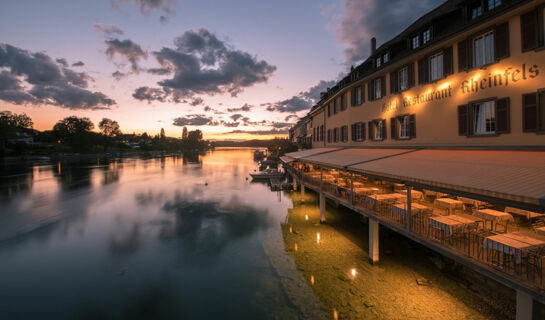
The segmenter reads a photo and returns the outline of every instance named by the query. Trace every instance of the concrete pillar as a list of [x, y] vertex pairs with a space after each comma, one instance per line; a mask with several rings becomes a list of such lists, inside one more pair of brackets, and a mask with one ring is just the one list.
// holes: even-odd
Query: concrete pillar
[[297, 181], [295, 175], [292, 176], [293, 180], [293, 190], [297, 190]]
[[301, 202], [304, 202], [305, 192], [305, 188], [304, 184], [302, 184], [300, 185], [301, 195]]
[[369, 218], [369, 263], [374, 264], [378, 263], [379, 259], [379, 224], [376, 220]]
[[320, 193], [319, 198], [320, 216], [320, 223], [322, 223], [322, 224], [326, 222], [325, 211], [326, 213], [326, 201], [324, 193]]
[[533, 312], [533, 298], [525, 293], [518, 290], [517, 289], [516, 311], [516, 320], [532, 320]]

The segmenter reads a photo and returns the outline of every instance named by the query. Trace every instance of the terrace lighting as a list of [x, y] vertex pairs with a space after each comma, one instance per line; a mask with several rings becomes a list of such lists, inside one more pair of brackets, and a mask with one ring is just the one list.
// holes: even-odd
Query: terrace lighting
[[318, 231], [317, 236], [317, 242], [319, 245], [320, 239], [320, 234]]
[[298, 246], [296, 242], [294, 245], [294, 251], [297, 252], [298, 250]]
[[351, 269], [351, 274], [354, 279], [355, 279], [356, 273], [356, 269], [354, 268]]
[[308, 221], [308, 215], [305, 215], [305, 220]]
[[314, 285], [315, 280], [313, 275], [311, 275], [310, 281], [311, 285]]

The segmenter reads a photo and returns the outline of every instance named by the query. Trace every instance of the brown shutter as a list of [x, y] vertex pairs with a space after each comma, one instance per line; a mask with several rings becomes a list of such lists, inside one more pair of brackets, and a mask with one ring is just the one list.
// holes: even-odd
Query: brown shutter
[[386, 139], [387, 130], [386, 127], [386, 120], [381, 120], [382, 122], [382, 136], [383, 140]]
[[510, 55], [509, 44], [509, 26], [508, 22], [499, 25], [495, 27], [494, 34], [494, 51], [495, 59], [498, 60], [508, 57]]
[[391, 135], [392, 139], [398, 139], [397, 128], [397, 121], [395, 117], [392, 117], [391, 120]]
[[415, 118], [415, 114], [411, 114], [409, 117], [409, 123], [410, 137], [415, 138], [416, 138], [416, 129]]
[[538, 10], [533, 10], [529, 12], [520, 16], [521, 28], [521, 37], [522, 51], [526, 51], [534, 49], [539, 45], [539, 36], [538, 28], [539, 24], [538, 19]]
[[351, 106], [355, 106], [355, 91], [356, 91], [354, 87], [351, 91]]
[[453, 73], [453, 55], [452, 46], [451, 46], [443, 50], [443, 74], [445, 77]]
[[396, 76], [398, 71], [397, 70], [395, 71], [390, 73], [390, 92], [392, 93], [396, 93], [398, 92], [397, 87], [397, 76]]
[[508, 97], [506, 98], [498, 99], [496, 102], [496, 133], [510, 133], [510, 101]]
[[369, 121], [368, 124], [368, 134], [369, 140], [374, 140], [373, 129], [373, 125], [372, 121]]
[[365, 85], [362, 84], [361, 87], [361, 102], [362, 104], [365, 100]]
[[466, 135], [465, 136], [469, 135], [468, 124], [469, 115], [468, 114], [468, 105], [461, 105], [459, 106], [458, 107], [458, 121], [459, 135], [462, 136]]
[[367, 83], [368, 93], [368, 100], [370, 101], [374, 100], [374, 91], [372, 87], [372, 86], [374, 82], [372, 81], [371, 81]]
[[538, 131], [540, 126], [539, 125], [538, 101], [537, 93], [531, 93], [529, 94], [524, 94], [522, 97], [523, 103], [522, 101], [523, 113], [523, 132], [529, 132]]
[[381, 84], [381, 97], [387, 96], [386, 95], [386, 77], [385, 75], [380, 78]]
[[408, 68], [408, 82], [409, 88], [413, 87], [415, 84], [415, 77], [414, 66], [414, 62], [412, 62], [407, 66]]
[[427, 83], [427, 58], [425, 58], [418, 61], [418, 82], [419, 84], [423, 84]]
[[361, 124], [361, 129], [362, 141], [366, 139], [366, 123], [364, 122], [359, 123]]
[[458, 43], [458, 71], [464, 71], [470, 69], [471, 62], [470, 61], [470, 55], [469, 53], [470, 49], [469, 45], [469, 41], [466, 39], [467, 40], [463, 40]]
[[356, 141], [355, 132], [356, 132], [355, 128], [356, 124], [352, 124], [351, 127], [351, 137], [352, 141]]

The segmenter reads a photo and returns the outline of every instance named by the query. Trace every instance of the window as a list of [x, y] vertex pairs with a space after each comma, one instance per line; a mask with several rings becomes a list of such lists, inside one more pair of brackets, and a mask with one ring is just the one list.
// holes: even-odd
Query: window
[[389, 53], [385, 53], [383, 56], [383, 63], [387, 63], [389, 60]]
[[494, 62], [494, 32], [490, 32], [473, 39], [473, 55], [474, 67], [479, 67]]
[[377, 119], [369, 122], [369, 139], [376, 141], [380, 141], [385, 139], [386, 137], [386, 120], [381, 119]]
[[338, 113], [337, 103], [337, 99], [334, 99], [333, 102], [333, 113], [336, 114]]
[[346, 125], [341, 127], [341, 141], [343, 142], [347, 142], [348, 140], [348, 128]]
[[377, 140], [382, 140], [384, 139], [383, 134], [384, 129], [383, 126], [384, 126], [382, 121], [378, 122], [376, 122], [375, 125], [374, 139]]
[[473, 132], [476, 134], [491, 134], [495, 133], [496, 123], [495, 108], [493, 100], [483, 103], [473, 105]]
[[357, 123], [352, 124], [351, 128], [352, 132], [352, 140], [355, 141], [363, 141], [365, 138], [365, 123], [359, 122]]
[[316, 132], [316, 128], [313, 128], [313, 132], [312, 139], [314, 141], [316, 141], [316, 136], [317, 138]]
[[405, 67], [398, 71], [399, 83], [399, 89], [402, 91], [407, 90], [409, 87], [409, 82], [408, 67]]
[[416, 36], [412, 37], [412, 49], [415, 49], [419, 47], [420, 46], [419, 37], [417, 34]]
[[347, 110], [346, 109], [346, 95], [347, 94], [343, 93], [340, 98], [340, 107], [341, 111]]
[[442, 53], [430, 57], [429, 62], [429, 67], [430, 73], [429, 77], [430, 81], [435, 81], [443, 78], [443, 55]]
[[331, 104], [329, 103], [327, 107], [327, 114], [329, 118], [331, 115]]
[[502, 2], [501, 0], [488, 0], [488, 10], [490, 11], [500, 6]]
[[429, 29], [425, 30], [422, 34], [422, 43], [425, 44], [429, 42], [431, 37], [431, 33]]
[[409, 117], [408, 115], [399, 118], [400, 129], [399, 138], [408, 138], [410, 137], [409, 122]]
[[334, 142], [338, 142], [339, 140], [339, 128], [334, 128], [333, 131], [333, 140]]
[[363, 100], [363, 87], [361, 86], [355, 87], [357, 88], [352, 89], [352, 98], [351, 105], [353, 106], [357, 106], [362, 104]]
[[381, 58], [380, 57], [376, 59], [376, 66], [378, 69], [381, 65]]
[[523, 52], [535, 49], [539, 47], [544, 45], [545, 41], [545, 25], [542, 18], [545, 14], [545, 7], [541, 13], [537, 8], [520, 16], [521, 32], [521, 43]]
[[408, 139], [415, 138], [416, 134], [415, 115], [413, 114], [411, 115], [403, 115], [395, 117], [390, 119], [391, 127], [391, 133], [392, 139]]
[[327, 142], [330, 143], [332, 142], [332, 138], [331, 129], [328, 129], [327, 132]]
[[545, 132], [545, 90], [537, 93], [531, 93], [522, 95], [523, 101], [523, 132]]
[[376, 99], [380, 99], [382, 96], [382, 90], [381, 79], [376, 79], [373, 81], [374, 91], [374, 98]]
[[481, 2], [480, 4], [480, 1], [475, 3], [471, 6], [471, 19], [475, 19], [481, 16], [483, 12]]
[[324, 141], [324, 127], [322, 124], [320, 127], [320, 141]]

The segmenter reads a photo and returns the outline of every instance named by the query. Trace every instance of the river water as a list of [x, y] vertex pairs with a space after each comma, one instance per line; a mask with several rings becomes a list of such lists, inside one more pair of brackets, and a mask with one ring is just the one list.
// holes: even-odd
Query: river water
[[[246, 177], [257, 167], [250, 149], [212, 151], [203, 156], [107, 159], [84, 159], [68, 161], [35, 163], [10, 162], [0, 166], [0, 319], [324, 319], [337, 314], [334, 301], [339, 294], [332, 279], [327, 288], [313, 287], [305, 258], [297, 258], [289, 247], [294, 240], [287, 228], [291, 212], [293, 222], [309, 210], [316, 219], [316, 206], [305, 210], [287, 193], [270, 192], [266, 184], [253, 183]], [[326, 256], [305, 249], [304, 227], [296, 225], [302, 253], [319, 260], [313, 266], [331, 259], [342, 249], [340, 241]], [[449, 307], [462, 310], [457, 314], [471, 317], [477, 310], [458, 301]], [[366, 254], [363, 249], [355, 247], [352, 257], [365, 262]], [[328, 237], [346, 238], [343, 234], [332, 229], [324, 229]], [[346, 291], [347, 279], [341, 279], [338, 289]], [[341, 316], [351, 317], [350, 311], [342, 310]], [[378, 315], [361, 311], [358, 315]], [[445, 292], [441, 297], [448, 300], [449, 294]], [[324, 265], [323, 270], [336, 270]], [[314, 237], [315, 229], [307, 231]], [[394, 317], [383, 312], [387, 319]]]

